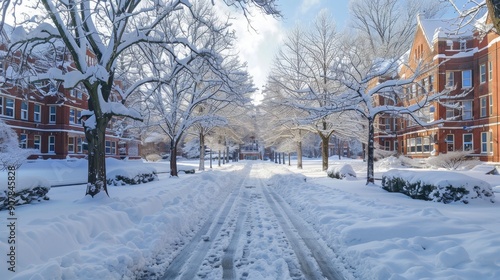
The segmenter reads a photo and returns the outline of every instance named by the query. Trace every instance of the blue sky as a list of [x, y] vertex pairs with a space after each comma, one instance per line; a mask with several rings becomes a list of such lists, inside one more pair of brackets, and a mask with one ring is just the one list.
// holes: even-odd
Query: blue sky
[[349, 0], [278, 0], [279, 9], [282, 11], [284, 17], [282, 20], [285, 26], [289, 27], [292, 26], [296, 23], [309, 23], [313, 20], [320, 10], [324, 9], [328, 9], [333, 16], [339, 28], [341, 29], [345, 26], [348, 19], [348, 6]]

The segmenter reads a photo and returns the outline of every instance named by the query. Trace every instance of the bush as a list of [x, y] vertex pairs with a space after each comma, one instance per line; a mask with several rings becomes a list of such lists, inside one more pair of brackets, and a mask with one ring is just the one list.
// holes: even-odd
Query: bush
[[480, 161], [471, 156], [472, 151], [455, 151], [453, 152], [442, 153], [437, 156], [432, 157], [428, 158], [427, 163], [431, 166], [440, 168], [444, 168], [448, 170], [452, 170], [469, 169], [481, 163]]
[[159, 180], [156, 171], [152, 170], [147, 171], [143, 170], [140, 170], [136, 172], [132, 172], [127, 170], [119, 169], [114, 171], [107, 174], [107, 184], [116, 186], [127, 185], [135, 185], [143, 183], [147, 183], [149, 182]]
[[5, 210], [11, 205], [17, 206], [20, 205], [29, 204], [33, 202], [40, 202], [43, 200], [49, 200], [49, 197], [47, 195], [50, 189], [49, 183], [45, 180], [32, 178], [32, 177], [25, 176], [21, 178], [18, 178], [16, 188], [15, 194], [10, 196], [10, 200], [14, 204], [9, 204], [9, 199], [8, 190], [4, 188], [0, 191], [0, 210]]
[[490, 185], [486, 182], [458, 173], [442, 171], [430, 171], [424, 172], [408, 171], [392, 170], [385, 173], [382, 177], [382, 188], [390, 192], [397, 192], [402, 193], [416, 199], [439, 202], [448, 203], [460, 201], [466, 204], [472, 199], [477, 199], [479, 198], [493, 202], [494, 194]]
[[351, 165], [347, 164], [341, 164], [343, 165], [338, 165], [330, 166], [327, 171], [327, 176], [332, 178], [339, 179], [352, 179], [356, 178], [356, 174]]

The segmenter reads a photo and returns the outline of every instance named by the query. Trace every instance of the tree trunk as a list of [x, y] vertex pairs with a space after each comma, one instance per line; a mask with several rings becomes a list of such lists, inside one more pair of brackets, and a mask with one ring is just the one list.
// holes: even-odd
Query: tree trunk
[[367, 185], [369, 184], [373, 184], [374, 182], [374, 134], [375, 136], [374, 130], [374, 126], [373, 119], [369, 117], [368, 121], [369, 131], [368, 139], [367, 160]]
[[109, 197], [109, 195], [107, 190], [105, 152], [105, 133], [108, 120], [106, 117], [96, 117], [95, 129], [86, 129], [85, 133], [88, 144], [88, 180], [86, 194], [93, 197], [103, 190]]
[[338, 155], [340, 161], [341, 159], [341, 151], [342, 153], [341, 148], [341, 141], [339, 138], [337, 142], [338, 142]]
[[328, 152], [329, 144], [329, 137], [325, 137], [324, 135], [320, 134], [321, 140], [322, 140], [321, 145], [322, 163], [322, 170], [325, 171], [328, 169], [328, 162], [329, 150]]
[[278, 164], [281, 164], [281, 153], [278, 152]]
[[212, 169], [212, 163], [213, 159], [212, 154], [212, 150], [210, 147], [210, 169]]
[[218, 165], [220, 168], [221, 164], [221, 152], [222, 151], [218, 150]]
[[226, 149], [226, 163], [229, 163], [229, 154], [230, 156], [229, 150], [229, 146], [227, 146]]
[[291, 153], [288, 153], [288, 166], [291, 166]]
[[298, 169], [302, 169], [303, 168], [302, 161], [303, 152], [302, 149], [302, 143], [303, 142], [299, 141], [297, 143], [297, 167]]
[[178, 173], [176, 159], [176, 153], [177, 143], [175, 140], [171, 140], [170, 155], [170, 170], [171, 168], [170, 175], [173, 177], [178, 177]]
[[204, 171], [205, 169], [205, 148], [204, 139], [203, 128], [202, 128], [199, 135], [200, 149], [200, 156], [199, 167], [199, 171]]
[[283, 165], [287, 164], [286, 163], [285, 152], [282, 153], [283, 161]]

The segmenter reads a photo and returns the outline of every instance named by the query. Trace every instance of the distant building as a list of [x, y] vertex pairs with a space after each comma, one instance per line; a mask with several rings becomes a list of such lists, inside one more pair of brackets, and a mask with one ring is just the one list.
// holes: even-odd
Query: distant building
[[[417, 64], [423, 65], [425, 70], [417, 79], [417, 83], [405, 88], [406, 104], [414, 104], [428, 93], [432, 94], [449, 89], [454, 97], [429, 104], [420, 110], [419, 118], [429, 123], [437, 121], [437, 123], [426, 127], [419, 126], [414, 120], [388, 114], [379, 115], [376, 124], [376, 140], [383, 149], [415, 158], [427, 157], [451, 151], [468, 150], [482, 161], [500, 162], [499, 126], [500, 120], [499, 102], [500, 98], [498, 84], [500, 80], [500, 37], [492, 31], [483, 36], [478, 36], [481, 30], [472, 25], [458, 29], [453, 20], [440, 20], [426, 19], [419, 17], [416, 34], [408, 58], [409, 68], [404, 69], [399, 73], [402, 78], [412, 75], [411, 70], [416, 68]], [[392, 105], [394, 101], [379, 97], [377, 103]], [[484, 25], [487, 17], [480, 20]]]
[[[79, 87], [69, 90], [63, 88], [59, 83], [46, 81], [32, 84], [21, 84], [8, 78], [12, 71], [16, 71], [16, 65], [11, 64], [20, 53], [7, 53], [10, 27], [5, 24], [0, 37], [0, 117], [3, 121], [17, 132], [21, 147], [34, 149], [38, 151], [32, 158], [46, 158], [60, 159], [68, 157], [84, 157], [87, 152], [87, 145], [80, 117], [83, 110], [87, 109], [87, 95], [83, 87]], [[139, 141], [132, 137], [125, 134], [117, 137], [112, 129], [113, 119], [106, 133], [105, 148], [106, 155], [110, 157], [139, 157]], [[41, 67], [37, 57], [33, 56], [28, 61], [34, 67]], [[95, 61], [95, 56], [89, 52], [88, 61]]]

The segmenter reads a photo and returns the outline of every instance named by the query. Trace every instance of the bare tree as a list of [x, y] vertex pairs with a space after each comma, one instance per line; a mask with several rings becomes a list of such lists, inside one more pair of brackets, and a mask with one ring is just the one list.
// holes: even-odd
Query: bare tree
[[439, 13], [443, 7], [440, 3], [434, 0], [415, 1], [411, 0], [375, 0], [371, 1], [357, 0], [350, 0], [349, 5], [352, 27], [359, 32], [364, 41], [368, 43], [369, 49], [373, 51], [376, 56], [383, 57], [399, 56], [408, 50], [412, 41], [417, 24], [416, 17], [417, 14], [423, 14], [427, 17], [432, 17]]

